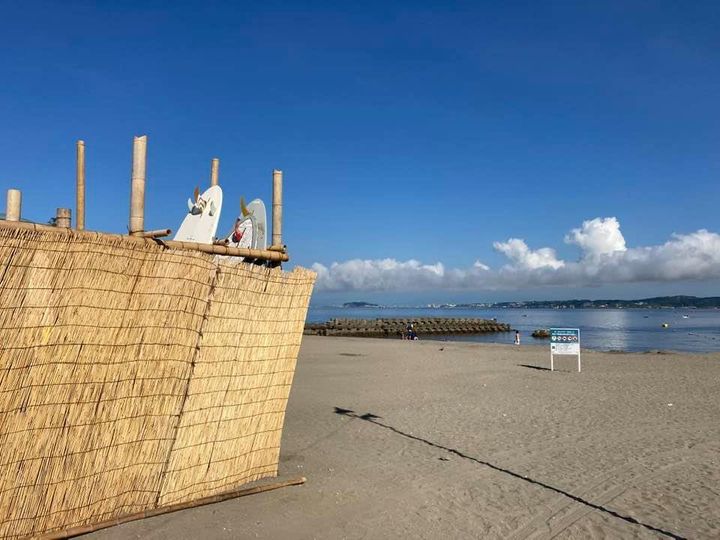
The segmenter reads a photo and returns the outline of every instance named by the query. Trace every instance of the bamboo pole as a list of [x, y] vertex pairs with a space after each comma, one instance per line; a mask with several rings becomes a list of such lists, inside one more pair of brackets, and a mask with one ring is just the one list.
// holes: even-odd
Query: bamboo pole
[[134, 137], [133, 146], [133, 159], [131, 183], [131, 206], [130, 213], [129, 234], [133, 236], [139, 235], [144, 229], [144, 214], [146, 171], [147, 136]]
[[219, 159], [213, 157], [211, 165], [211, 173], [210, 186], [214, 186], [218, 185], [219, 181]]
[[21, 218], [21, 211], [22, 195], [20, 190], [14, 189], [9, 189], [7, 192], [6, 207], [5, 220], [12, 222], [19, 222]]
[[57, 208], [56, 215], [55, 226], [59, 228], [71, 228], [71, 208]]
[[76, 230], [85, 230], [85, 145], [83, 140], [78, 140], [76, 144]]
[[214, 503], [220, 502], [231, 499], [269, 491], [286, 487], [305, 484], [306, 477], [298, 477], [290, 480], [240, 489], [217, 495], [177, 504], [147, 510], [94, 524], [77, 526], [63, 531], [58, 531], [39, 536], [38, 540], [63, 540], [129, 522]]
[[[273, 172], [273, 190], [272, 213], [272, 242], [270, 247], [272, 247], [274, 252], [279, 252], [279, 248], [283, 246], [282, 241], [282, 171], [275, 169]], [[278, 266], [281, 264], [273, 261], [270, 266]]]
[[272, 212], [272, 246], [282, 246], [282, 194], [283, 182], [282, 171], [278, 170], [273, 170], [273, 189]]
[[[252, 259], [260, 259], [275, 262], [286, 262], [290, 260], [288, 254], [274, 251], [231, 247], [226, 246], [169, 240], [165, 241], [157, 239], [145, 238], [140, 235], [128, 236], [86, 231], [74, 233], [77, 235], [84, 235], [95, 240], [111, 242], [119, 240], [133, 241], [140, 243], [160, 245], [170, 249], [175, 249], [193, 251], [198, 251], [211, 254], [240, 257]], [[9, 222], [0, 220], [0, 227], [60, 233], [68, 232], [67, 230], [54, 227], [27, 222]]]
[[172, 233], [171, 229], [159, 229], [157, 230], [145, 231], [140, 234], [143, 238], [158, 238], [168, 236]]
[[283, 184], [282, 171], [276, 169], [273, 172], [273, 190], [272, 213], [272, 246], [278, 246], [282, 245], [282, 185]]

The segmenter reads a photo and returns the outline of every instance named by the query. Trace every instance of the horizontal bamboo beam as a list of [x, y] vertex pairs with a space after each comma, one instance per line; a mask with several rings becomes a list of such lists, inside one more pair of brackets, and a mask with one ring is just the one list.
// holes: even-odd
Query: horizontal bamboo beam
[[156, 238], [168, 236], [172, 233], [171, 229], [158, 229], [156, 230], [144, 231], [139, 235], [145, 238]]
[[22, 222], [11, 222], [0, 220], [0, 227], [11, 228], [69, 234], [74, 234], [79, 237], [86, 235], [95, 239], [108, 241], [122, 239], [126, 241], [149, 244], [160, 245], [173, 249], [204, 252], [205, 253], [271, 261], [276, 262], [286, 262], [290, 260], [288, 254], [265, 250], [229, 247], [220, 245], [205, 244], [170, 240], [166, 241], [138, 236], [132, 236], [84, 231], [73, 231], [69, 229], [63, 229], [34, 223]]
[[287, 246], [285, 245], [272, 245], [268, 247], [267, 246], [267, 250], [272, 251], [283, 252], [283, 253], [287, 252]]
[[289, 260], [289, 256], [287, 254], [263, 250], [243, 248], [237, 248], [219, 245], [176, 241], [165, 241], [161, 243], [171, 248], [191, 250], [220, 255], [236, 256], [241, 257], [255, 259], [260, 259], [277, 262], [285, 262]]
[[39, 536], [39, 540], [63, 540], [129, 522], [165, 514], [182, 510], [219, 502], [240, 497], [269, 491], [285, 487], [305, 484], [306, 477], [299, 477], [290, 480], [261, 485], [253, 487], [234, 490], [226, 493], [158, 508], [152, 509], [89, 525], [78, 526], [62, 531], [54, 532]]

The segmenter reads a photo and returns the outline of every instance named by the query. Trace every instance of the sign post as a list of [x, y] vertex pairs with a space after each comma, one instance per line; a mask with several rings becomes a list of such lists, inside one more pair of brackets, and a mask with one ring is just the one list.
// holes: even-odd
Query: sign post
[[550, 356], [551, 364], [550, 370], [554, 372], [554, 355], [577, 355], [578, 372], [581, 372], [580, 332], [580, 329], [556, 328], [550, 328], [550, 334], [551, 352]]

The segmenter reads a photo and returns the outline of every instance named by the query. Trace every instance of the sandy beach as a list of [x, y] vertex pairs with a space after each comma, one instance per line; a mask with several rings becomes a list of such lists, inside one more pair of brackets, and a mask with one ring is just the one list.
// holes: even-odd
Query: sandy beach
[[307, 476], [306, 484], [126, 524], [85, 536], [97, 540], [136, 538], [152, 539], [297, 538], [718, 538], [720, 532], [720, 355], [583, 353], [583, 373], [576, 373], [574, 357], [556, 358], [556, 372], [549, 372], [549, 347], [348, 338], [305, 337], [287, 412], [281, 452], [280, 478]]

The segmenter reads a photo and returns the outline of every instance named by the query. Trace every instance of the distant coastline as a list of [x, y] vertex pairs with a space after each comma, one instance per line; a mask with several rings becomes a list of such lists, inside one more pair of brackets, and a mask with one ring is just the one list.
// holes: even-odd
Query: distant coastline
[[380, 308], [391, 307], [395, 308], [404, 307], [440, 309], [627, 309], [631, 308], [638, 309], [716, 309], [720, 308], [720, 297], [707, 297], [685, 296], [678, 295], [629, 300], [610, 299], [600, 300], [579, 299], [565, 300], [530, 301], [499, 302], [489, 303], [482, 302], [470, 303], [464, 303], [430, 304], [422, 306], [387, 306], [366, 302], [346, 302], [339, 307], [346, 308]]

